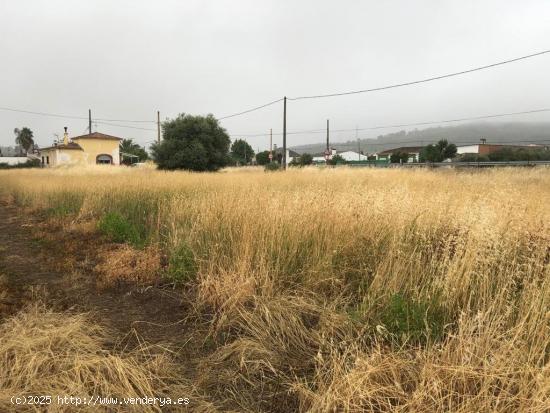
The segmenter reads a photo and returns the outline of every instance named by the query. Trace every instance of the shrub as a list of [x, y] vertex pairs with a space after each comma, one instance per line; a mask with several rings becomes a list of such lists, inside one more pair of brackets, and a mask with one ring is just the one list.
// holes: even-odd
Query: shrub
[[109, 237], [113, 241], [119, 243], [128, 243], [140, 248], [144, 244], [143, 239], [138, 228], [121, 215], [115, 212], [109, 212], [100, 219], [98, 223], [98, 230]]
[[341, 155], [337, 154], [336, 154], [329, 160], [329, 164], [331, 165], [335, 165], [346, 164], [347, 162]]
[[180, 283], [188, 282], [195, 278], [197, 271], [197, 267], [194, 254], [190, 247], [185, 243], [183, 243], [173, 252], [169, 259], [169, 263], [167, 273], [168, 277], [174, 281]]
[[272, 162], [267, 164], [266, 164], [264, 168], [265, 171], [276, 171], [281, 170], [281, 166], [277, 163], [276, 162]]

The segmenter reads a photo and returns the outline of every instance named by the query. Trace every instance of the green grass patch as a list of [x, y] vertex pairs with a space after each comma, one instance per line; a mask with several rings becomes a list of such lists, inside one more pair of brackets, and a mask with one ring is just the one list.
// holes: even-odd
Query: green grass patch
[[143, 247], [145, 243], [145, 239], [139, 230], [137, 226], [132, 223], [120, 214], [116, 212], [109, 212], [100, 219], [98, 223], [98, 228], [100, 232], [107, 236], [113, 241], [119, 243], [127, 243], [139, 248]]
[[169, 259], [167, 271], [167, 277], [176, 282], [180, 283], [184, 283], [195, 279], [197, 272], [197, 265], [194, 254], [190, 247], [184, 243], [174, 250]]
[[380, 313], [380, 321], [386, 328], [390, 334], [401, 342], [409, 342], [417, 344], [423, 344], [429, 341], [437, 341], [443, 338], [445, 323], [445, 314], [437, 299], [423, 300], [418, 300], [412, 299], [402, 294], [398, 293], [393, 295]]

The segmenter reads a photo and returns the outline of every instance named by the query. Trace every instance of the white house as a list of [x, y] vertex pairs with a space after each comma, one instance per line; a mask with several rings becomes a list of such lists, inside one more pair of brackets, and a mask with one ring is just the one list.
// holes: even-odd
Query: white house
[[344, 151], [342, 152], [338, 152], [336, 153], [347, 161], [364, 161], [368, 160], [368, 156], [354, 151]]

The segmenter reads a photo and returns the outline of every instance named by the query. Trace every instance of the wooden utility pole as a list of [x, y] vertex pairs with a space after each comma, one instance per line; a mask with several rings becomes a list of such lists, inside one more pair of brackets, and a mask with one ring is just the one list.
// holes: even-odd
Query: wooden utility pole
[[356, 131], [355, 135], [358, 145], [358, 159], [360, 162], [361, 158], [361, 154], [360, 141], [358, 137], [358, 128], [356, 125]]
[[283, 123], [283, 155], [282, 159], [283, 163], [283, 168], [285, 171], [287, 167], [286, 150], [286, 122], [287, 102], [287, 98], [285, 95], [284, 100]]
[[329, 121], [327, 118], [326, 135], [326, 141], [325, 160], [327, 165], [329, 164], [330, 156], [331, 155], [329, 139]]
[[160, 111], [157, 111], [157, 136], [158, 144], [162, 143], [161, 142], [161, 137], [160, 120]]
[[272, 151], [272, 129], [270, 129], [270, 135], [269, 152], [269, 163], [273, 162], [272, 161], [272, 156], [273, 158]]
[[327, 118], [326, 135], [326, 148], [327, 152], [330, 152], [329, 135], [329, 121]]
[[91, 113], [91, 109], [89, 109], [89, 134], [93, 133], [92, 132], [92, 122]]

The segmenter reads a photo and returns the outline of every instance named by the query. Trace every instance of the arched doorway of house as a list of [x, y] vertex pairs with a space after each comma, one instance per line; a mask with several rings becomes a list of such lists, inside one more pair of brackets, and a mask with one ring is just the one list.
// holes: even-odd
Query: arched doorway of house
[[112, 156], [107, 154], [101, 154], [96, 157], [96, 164], [111, 164], [113, 163]]

